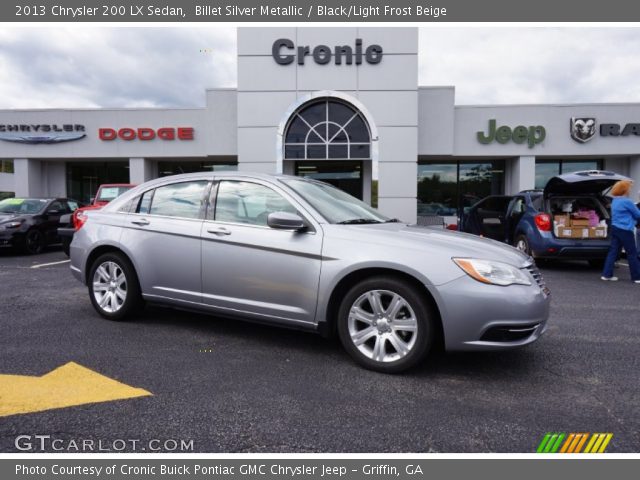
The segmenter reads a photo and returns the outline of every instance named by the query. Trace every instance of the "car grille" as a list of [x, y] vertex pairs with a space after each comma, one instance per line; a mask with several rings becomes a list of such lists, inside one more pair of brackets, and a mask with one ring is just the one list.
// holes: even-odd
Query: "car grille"
[[532, 276], [543, 293], [546, 296], [550, 295], [550, 291], [547, 286], [541, 273], [535, 263], [533, 263], [526, 268], [531, 275]]

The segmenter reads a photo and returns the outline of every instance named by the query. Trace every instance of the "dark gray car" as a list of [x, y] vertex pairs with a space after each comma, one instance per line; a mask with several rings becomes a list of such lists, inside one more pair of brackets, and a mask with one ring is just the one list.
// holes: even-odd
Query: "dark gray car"
[[75, 235], [71, 248], [71, 272], [87, 286], [94, 308], [105, 318], [119, 320], [131, 315], [144, 301], [189, 308], [215, 314], [316, 331], [328, 336], [336, 331], [347, 351], [360, 365], [380, 371], [397, 372], [417, 364], [437, 341], [448, 350], [508, 349], [532, 343], [544, 332], [549, 312], [549, 294], [532, 259], [511, 247], [475, 236], [408, 225], [384, 217], [370, 206], [327, 184], [297, 177], [236, 173], [199, 173], [156, 179], [134, 188], [100, 210], [87, 212], [88, 220]]

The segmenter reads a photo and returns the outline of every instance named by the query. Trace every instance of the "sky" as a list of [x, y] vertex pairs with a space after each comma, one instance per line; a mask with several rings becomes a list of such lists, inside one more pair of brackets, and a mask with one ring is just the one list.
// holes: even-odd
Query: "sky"
[[[236, 87], [236, 33], [234, 28], [202, 27], [187, 28], [107, 27], [0, 28], [0, 109], [25, 108], [80, 108], [203, 107], [205, 100], [205, 88]], [[534, 27], [470, 27], [432, 27], [420, 29], [419, 85], [455, 85], [457, 104], [492, 104], [640, 102], [640, 28]]]

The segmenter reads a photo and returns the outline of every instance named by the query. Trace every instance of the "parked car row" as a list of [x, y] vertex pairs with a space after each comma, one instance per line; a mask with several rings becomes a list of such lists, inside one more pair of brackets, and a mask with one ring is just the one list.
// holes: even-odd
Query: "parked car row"
[[0, 202], [0, 246], [9, 246], [27, 254], [36, 254], [42, 252], [47, 245], [61, 243], [57, 232], [62, 215], [70, 214], [82, 206], [81, 202], [66, 198], [8, 198]]

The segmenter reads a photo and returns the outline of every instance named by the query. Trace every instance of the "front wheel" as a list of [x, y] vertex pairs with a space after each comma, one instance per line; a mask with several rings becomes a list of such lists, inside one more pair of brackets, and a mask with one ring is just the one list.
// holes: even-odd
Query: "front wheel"
[[430, 309], [423, 297], [425, 293], [418, 293], [412, 285], [400, 279], [381, 277], [374, 277], [363, 281], [351, 288], [342, 301], [339, 311], [338, 324], [338, 332], [342, 345], [355, 361], [366, 368], [387, 373], [396, 373], [411, 368], [424, 359], [432, 345], [434, 331]]
[[33, 228], [27, 232], [24, 238], [24, 242], [22, 246], [22, 251], [27, 254], [40, 254], [44, 250], [45, 244], [45, 238], [43, 233], [37, 229]]
[[104, 254], [97, 258], [90, 269], [88, 290], [92, 304], [98, 313], [105, 318], [112, 320], [122, 320], [135, 311], [141, 304], [141, 295], [138, 280], [134, 268], [125, 256], [116, 252]]

